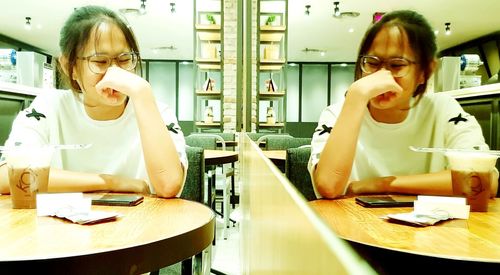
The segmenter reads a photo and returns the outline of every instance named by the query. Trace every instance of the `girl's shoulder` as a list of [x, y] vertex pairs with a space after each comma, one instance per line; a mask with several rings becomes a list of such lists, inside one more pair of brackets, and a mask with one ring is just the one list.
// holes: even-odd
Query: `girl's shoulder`
[[48, 89], [40, 93], [35, 99], [36, 100], [38, 104], [42, 104], [48, 106], [52, 108], [57, 108], [59, 105], [69, 101], [75, 101], [76, 99], [76, 95], [74, 95], [72, 91], [68, 90]]
[[436, 93], [426, 93], [422, 99], [422, 101], [435, 104], [442, 104], [452, 102], [457, 102], [455, 98], [448, 94], [440, 92]]

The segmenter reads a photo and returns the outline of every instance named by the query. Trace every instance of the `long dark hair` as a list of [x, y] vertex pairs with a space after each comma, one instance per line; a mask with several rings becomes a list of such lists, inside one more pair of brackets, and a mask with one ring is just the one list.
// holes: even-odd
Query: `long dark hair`
[[383, 16], [381, 20], [374, 24], [367, 30], [360, 46], [355, 68], [355, 80], [361, 79], [362, 75], [360, 64], [360, 56], [365, 55], [371, 46], [375, 37], [382, 28], [396, 26], [400, 32], [406, 34], [410, 47], [415, 54], [416, 61], [424, 74], [424, 83], [418, 85], [412, 96], [417, 97], [418, 101], [426, 90], [427, 82], [433, 71], [432, 65], [436, 55], [437, 50], [436, 39], [433, 29], [425, 18], [420, 14], [414, 11], [408, 10], [401, 10], [388, 13]]
[[[138, 70], [142, 72], [141, 61], [138, 44], [132, 30], [123, 18], [113, 11], [107, 8], [100, 6], [86, 6], [75, 9], [73, 13], [69, 16], [60, 32], [60, 37], [59, 46], [61, 50], [61, 54], [67, 59], [66, 67], [61, 74], [74, 92], [81, 92], [81, 88], [75, 80], [71, 76], [77, 60], [91, 36], [92, 31], [97, 32], [100, 25], [104, 23], [115, 24], [123, 33], [128, 45], [132, 51], [137, 53], [138, 57]], [[64, 71], [68, 72], [65, 75]]]

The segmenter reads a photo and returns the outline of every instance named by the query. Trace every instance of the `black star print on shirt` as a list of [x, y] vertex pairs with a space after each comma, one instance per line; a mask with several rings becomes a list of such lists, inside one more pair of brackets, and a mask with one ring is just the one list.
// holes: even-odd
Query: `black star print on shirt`
[[323, 130], [315, 130], [318, 131], [322, 131], [318, 134], [321, 135], [325, 133], [330, 133], [332, 129], [332, 127], [329, 127], [324, 124], [322, 126]]
[[37, 119], [37, 121], [40, 121], [40, 118], [46, 118], [45, 114], [39, 113], [33, 108], [32, 107], [31, 113], [26, 114], [26, 117], [33, 117]]
[[460, 114], [456, 117], [454, 117], [448, 120], [450, 121], [447, 122], [453, 122], [456, 126], [459, 122], [464, 121], [462, 122], [466, 122], [469, 121], [465, 118], [463, 118], [461, 113], [458, 113]]
[[178, 130], [179, 130], [181, 129], [174, 124], [175, 123], [169, 123], [171, 124], [167, 125], [168, 130], [176, 134], [178, 134]]

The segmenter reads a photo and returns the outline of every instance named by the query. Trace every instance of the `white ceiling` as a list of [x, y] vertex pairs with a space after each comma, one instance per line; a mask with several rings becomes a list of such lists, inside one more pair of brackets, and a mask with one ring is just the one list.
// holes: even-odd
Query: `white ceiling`
[[[333, 1], [319, 0], [289, 0], [288, 49], [288, 60], [293, 61], [322, 61], [347, 62], [354, 61], [359, 43], [375, 12], [385, 12], [397, 9], [415, 9], [427, 17], [433, 27], [440, 31], [437, 36], [439, 48], [444, 49], [500, 30], [500, 0], [477, 0], [473, 1], [455, 0], [349, 0], [339, 1], [341, 12], [354, 11], [361, 13], [359, 17], [336, 19], [332, 17], [333, 9]], [[126, 8], [139, 8], [141, 0], [53, 0], [49, 1], [31, 0], [16, 0], [7, 2], [4, 0], [0, 25], [0, 34], [4, 35], [37, 47], [53, 55], [58, 55], [59, 30], [67, 17], [75, 7], [90, 4], [105, 5], [116, 10]], [[154, 59], [193, 60], [193, 0], [146, 0], [147, 14], [140, 16], [127, 16], [138, 38], [143, 58]], [[25, 16], [30, 16], [33, 27], [31, 31], [24, 30]], [[452, 34], [448, 36], [444, 35], [444, 22], [451, 22]], [[322, 57], [316, 52], [303, 53], [304, 48], [323, 50], [327, 53]], [[175, 46], [175, 50], [163, 49], [155, 52], [152, 48]], [[170, 13], [170, 2], [176, 2], [176, 13]], [[306, 4], [311, 5], [309, 17], [304, 14]], [[353, 28], [355, 32], [349, 33], [348, 28]]]

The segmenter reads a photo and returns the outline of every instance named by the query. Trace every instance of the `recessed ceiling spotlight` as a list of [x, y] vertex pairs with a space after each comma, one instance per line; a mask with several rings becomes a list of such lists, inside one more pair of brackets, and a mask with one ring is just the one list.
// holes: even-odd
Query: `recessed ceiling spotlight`
[[142, 15], [146, 13], [146, 6], [145, 4], [146, 0], [141, 0], [141, 4], [139, 9], [139, 13], [142, 14]]
[[450, 35], [451, 33], [451, 26], [450, 28], [451, 23], [447, 22], [446, 24], [445, 22], [445, 33], [446, 35]]
[[306, 10], [305, 11], [305, 15], [310, 15], [310, 11], [311, 5], [305, 5]]
[[340, 15], [339, 2], [335, 2], [333, 3], [334, 7], [334, 11], [333, 16], [336, 17], [340, 17]]
[[25, 17], [26, 21], [24, 27], [26, 30], [31, 30], [31, 17]]
[[354, 31], [354, 27], [353, 29], [352, 27], [348, 29], [348, 31], [349, 33], [353, 33]]

